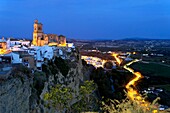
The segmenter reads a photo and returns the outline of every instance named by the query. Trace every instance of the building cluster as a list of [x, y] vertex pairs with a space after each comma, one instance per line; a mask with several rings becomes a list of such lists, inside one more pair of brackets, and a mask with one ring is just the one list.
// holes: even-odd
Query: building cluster
[[160, 88], [150, 87], [146, 89], [145, 89], [141, 92], [145, 93], [149, 94], [148, 93], [157, 95], [158, 96], [161, 92], [165, 91], [164, 90]]
[[8, 38], [7, 41], [5, 38], [1, 38], [3, 39], [0, 39], [0, 54], [4, 54], [7, 53], [11, 51], [17, 51], [17, 50], [22, 48], [26, 48], [30, 46], [31, 46], [31, 41], [29, 40], [24, 40], [26, 39], [22, 40], [12, 38]]
[[99, 67], [103, 67], [103, 66], [106, 61], [96, 57], [88, 56], [81, 56], [81, 59], [83, 59], [88, 63], [86, 64], [91, 64], [97, 68]]
[[[87, 56], [81, 56], [81, 59], [83, 59], [88, 63], [86, 64], [91, 64], [92, 65], [96, 68], [102, 67], [103, 68], [104, 68], [104, 64], [108, 61], [107, 60], [103, 60], [103, 59], [97, 57]], [[113, 66], [114, 69], [116, 65], [114, 61], [109, 61], [112, 62]]]
[[22, 64], [33, 70], [41, 70], [42, 68], [42, 64], [43, 64], [47, 61], [52, 59], [57, 56], [58, 58], [59, 56], [64, 59], [67, 57], [66, 52], [70, 52], [73, 50], [75, 50], [74, 44], [72, 43], [66, 43], [66, 38], [62, 35], [58, 36], [54, 34], [44, 34], [42, 31], [42, 24], [40, 23], [36, 20], [34, 24], [33, 38], [32, 42], [29, 40], [22, 40], [11, 38], [6, 39], [4, 38], [0, 39], [0, 71], [3, 72], [10, 70], [14, 65]]

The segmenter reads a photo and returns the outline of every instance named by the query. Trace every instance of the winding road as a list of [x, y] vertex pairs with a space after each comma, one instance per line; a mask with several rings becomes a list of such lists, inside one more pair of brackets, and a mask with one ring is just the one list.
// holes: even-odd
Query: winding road
[[[139, 72], [136, 72], [131, 68], [129, 66], [134, 63], [139, 61], [141, 60], [136, 59], [124, 65], [123, 68], [135, 75], [135, 76], [131, 81], [130, 80], [126, 86], [127, 92], [128, 99], [129, 98], [134, 101], [138, 102], [136, 103], [147, 108], [145, 109], [148, 109], [148, 107], [150, 103], [144, 100], [144, 99], [138, 92], [136, 88], [135, 90], [135, 87], [137, 83], [137, 81], [141, 79], [142, 77], [143, 79], [143, 75]], [[116, 60], [119, 65], [121, 64], [121, 60], [122, 59], [118, 58], [118, 54], [114, 53], [111, 55], [114, 56]], [[157, 113], [157, 110], [154, 110], [151, 112], [156, 113]]]

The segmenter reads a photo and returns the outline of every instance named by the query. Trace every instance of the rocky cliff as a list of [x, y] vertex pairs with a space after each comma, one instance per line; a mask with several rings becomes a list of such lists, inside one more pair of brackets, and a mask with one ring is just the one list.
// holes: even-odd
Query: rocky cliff
[[[52, 112], [56, 112], [54, 109], [50, 108], [46, 108], [44, 103], [44, 99], [43, 98], [44, 94], [51, 90], [49, 89], [57, 84], [60, 84], [71, 87], [71, 88], [77, 92], [78, 92], [80, 83], [83, 82], [83, 76], [84, 74], [83, 67], [80, 54], [76, 53], [78, 52], [73, 52], [75, 53], [71, 53], [68, 57], [67, 55], [67, 59], [62, 59], [58, 57], [56, 57], [53, 61], [49, 61], [45, 66], [45, 68], [43, 71], [44, 75], [42, 73], [40, 74], [42, 82], [44, 83], [40, 83], [41, 82], [39, 77], [37, 78], [38, 80], [39, 81], [38, 84], [34, 84], [34, 89], [33, 87], [32, 94], [30, 100], [30, 109], [32, 113]], [[36, 85], [40, 86], [40, 84], [44, 85], [42, 86], [44, 87], [40, 90], [39, 86], [36, 90]], [[74, 103], [78, 100], [74, 99], [73, 98], [72, 103]], [[35, 79], [34, 78], [34, 83], [37, 83], [36, 81], [38, 81]], [[42, 79], [42, 74], [44, 77]], [[63, 71], [64, 69], [64, 73]]]
[[[18, 73], [18, 71], [14, 70], [13, 70], [9, 77], [6, 80], [4, 79], [0, 81], [0, 113], [29, 113], [29, 100], [31, 93], [31, 88], [30, 86], [32, 79], [25, 74], [27, 73], [21, 73], [23, 72]], [[22, 74], [22, 76], [19, 75]]]
[[[80, 54], [79, 55], [78, 51], [76, 51], [69, 53], [65, 54], [65, 59], [60, 58], [60, 56], [55, 57], [52, 61], [47, 61], [43, 66], [43, 70], [41, 71], [35, 71], [35, 72], [31, 74], [28, 70], [28, 69], [22, 67], [22, 66], [12, 71], [8, 78], [1, 80], [0, 78], [0, 113], [35, 113], [56, 112], [55, 110], [51, 109], [45, 107], [45, 103], [43, 98], [44, 94], [57, 84], [61, 84], [63, 85], [72, 87], [77, 93], [79, 89], [79, 85], [83, 82], [83, 78], [84, 74], [86, 71], [83, 67]], [[78, 100], [74, 99], [73, 99], [72, 103], [74, 103]]]

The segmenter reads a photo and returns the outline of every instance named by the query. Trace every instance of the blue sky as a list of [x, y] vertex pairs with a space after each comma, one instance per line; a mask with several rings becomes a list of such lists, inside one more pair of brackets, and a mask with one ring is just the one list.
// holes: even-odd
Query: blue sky
[[39, 21], [43, 23], [45, 33], [62, 34], [69, 38], [82, 39], [118, 39], [135, 37], [152, 38], [166, 38], [170, 39], [170, 0], [0, 0], [0, 36], [24, 37], [28, 38], [32, 38], [33, 25], [34, 19], [38, 19]]

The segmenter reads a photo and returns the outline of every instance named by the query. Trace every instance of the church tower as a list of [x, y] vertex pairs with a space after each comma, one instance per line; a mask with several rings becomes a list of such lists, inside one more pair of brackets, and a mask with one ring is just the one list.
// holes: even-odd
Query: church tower
[[33, 45], [38, 46], [42, 45], [41, 44], [41, 40], [43, 39], [43, 33], [44, 35], [42, 28], [43, 30], [43, 24], [37, 22], [39, 21], [37, 20], [34, 21], [34, 25], [33, 38]]

